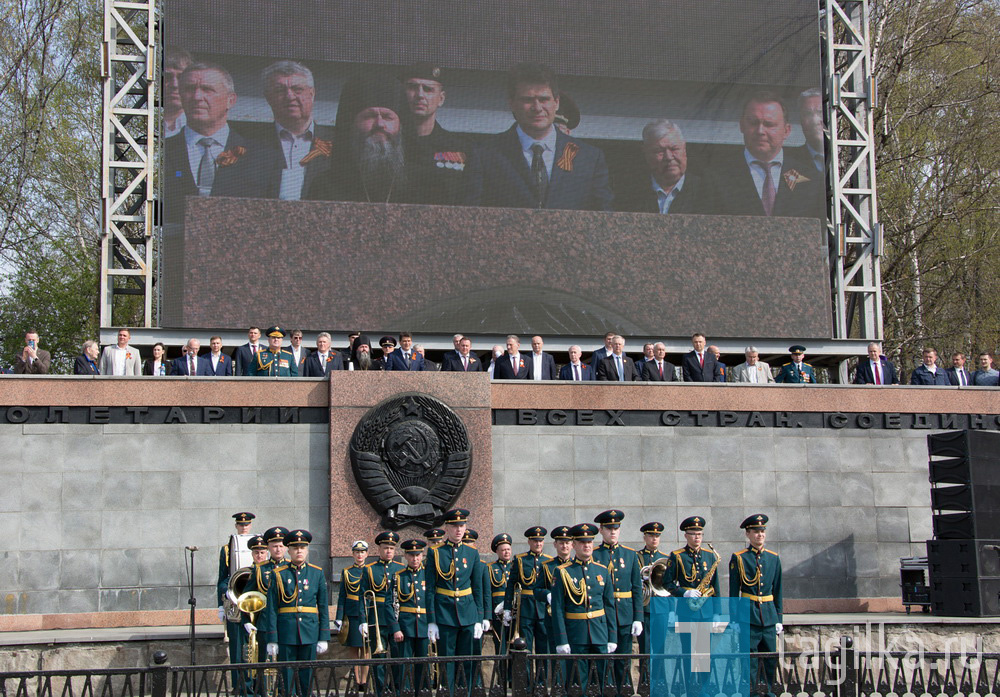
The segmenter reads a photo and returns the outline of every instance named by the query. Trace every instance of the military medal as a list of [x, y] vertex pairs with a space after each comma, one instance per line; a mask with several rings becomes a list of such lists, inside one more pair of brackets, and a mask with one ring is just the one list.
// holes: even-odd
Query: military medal
[[308, 579], [304, 579], [303, 582], [303, 586], [304, 590], [308, 590], [309, 584], [309, 583]]

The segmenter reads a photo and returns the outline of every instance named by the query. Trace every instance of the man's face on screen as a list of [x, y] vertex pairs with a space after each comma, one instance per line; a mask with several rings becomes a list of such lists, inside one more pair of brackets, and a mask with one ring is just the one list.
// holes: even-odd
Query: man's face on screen
[[662, 186], [673, 186], [685, 174], [687, 162], [685, 142], [678, 133], [671, 133], [652, 143], [643, 142], [643, 151], [648, 167], [658, 183]]
[[533, 138], [538, 139], [548, 135], [554, 121], [556, 113], [559, 107], [559, 100], [548, 85], [542, 84], [531, 85], [525, 84], [518, 84], [514, 95], [510, 102], [510, 107], [515, 119], [525, 133]]
[[405, 93], [409, 110], [414, 116], [423, 117], [433, 116], [445, 100], [445, 93], [441, 83], [431, 80], [416, 78], [411, 78], [405, 81]]
[[193, 70], [182, 75], [180, 87], [181, 98], [188, 124], [198, 132], [204, 135], [210, 135], [225, 125], [229, 109], [235, 104], [237, 97], [230, 91], [222, 74], [215, 70]]
[[163, 68], [164, 102], [164, 106], [169, 110], [177, 110], [182, 108], [182, 105], [179, 88], [179, 82], [180, 76], [186, 67], [186, 63], [181, 65], [169, 65]]
[[398, 116], [393, 110], [382, 107], [372, 107], [362, 110], [355, 118], [355, 127], [358, 135], [364, 139], [387, 142], [393, 139], [400, 131], [400, 121]]
[[289, 125], [303, 122], [308, 123], [312, 118], [315, 90], [306, 76], [298, 74], [283, 76], [275, 76], [270, 79], [265, 93], [265, 97], [273, 112], [275, 121], [282, 125]]
[[740, 129], [744, 139], [744, 144], [753, 157], [765, 161], [771, 161], [781, 150], [784, 142], [790, 132], [790, 125], [786, 122], [781, 105], [777, 102], [750, 102], [746, 107], [740, 122]]
[[823, 152], [823, 117], [822, 98], [818, 96], [811, 96], [803, 99], [800, 117], [800, 123], [807, 142], [815, 151]]

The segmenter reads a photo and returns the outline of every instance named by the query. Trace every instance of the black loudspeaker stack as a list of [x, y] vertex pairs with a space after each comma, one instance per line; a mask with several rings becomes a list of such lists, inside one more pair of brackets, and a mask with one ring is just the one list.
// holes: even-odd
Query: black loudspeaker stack
[[1000, 433], [967, 430], [929, 435], [928, 442], [934, 539], [927, 542], [931, 610], [935, 615], [970, 617], [1000, 616]]

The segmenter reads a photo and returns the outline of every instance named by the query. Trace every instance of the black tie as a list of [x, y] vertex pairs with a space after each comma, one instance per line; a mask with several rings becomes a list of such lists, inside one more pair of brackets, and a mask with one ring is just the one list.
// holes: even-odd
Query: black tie
[[548, 181], [548, 176], [545, 164], [543, 158], [544, 146], [537, 143], [531, 146], [532, 154], [532, 161], [531, 165], [532, 177], [535, 188], [537, 208], [542, 208], [544, 205], [547, 191]]

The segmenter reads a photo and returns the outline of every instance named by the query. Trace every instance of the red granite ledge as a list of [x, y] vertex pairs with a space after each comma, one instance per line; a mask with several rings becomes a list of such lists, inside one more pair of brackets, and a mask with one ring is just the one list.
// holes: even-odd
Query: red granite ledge
[[831, 598], [809, 599], [794, 599], [784, 598], [783, 603], [783, 614], [818, 614], [863, 613], [886, 613], [897, 612], [904, 613], [905, 609], [901, 599], [896, 597], [887, 597], [883, 598]]

